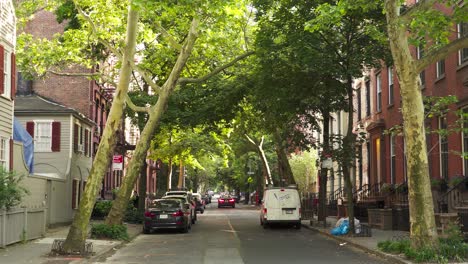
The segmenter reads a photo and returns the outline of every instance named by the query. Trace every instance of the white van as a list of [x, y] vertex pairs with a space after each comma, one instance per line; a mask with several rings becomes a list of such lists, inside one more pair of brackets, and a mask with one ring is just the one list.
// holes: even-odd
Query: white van
[[260, 224], [265, 228], [267, 228], [269, 224], [278, 223], [283, 223], [295, 225], [296, 229], [301, 229], [301, 207], [299, 195], [297, 188], [293, 187], [273, 187], [265, 190], [262, 202], [260, 217]]

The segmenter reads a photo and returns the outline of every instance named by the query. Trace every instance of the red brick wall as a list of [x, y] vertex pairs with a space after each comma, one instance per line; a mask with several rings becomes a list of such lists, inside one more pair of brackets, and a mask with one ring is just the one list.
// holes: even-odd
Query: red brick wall
[[[63, 105], [74, 109], [91, 119], [93, 118], [90, 106], [92, 102], [92, 98], [90, 96], [90, 81], [83, 77], [68, 77], [49, 74], [46, 79], [34, 81], [32, 86], [35, 93], [53, 100]], [[54, 34], [63, 32], [65, 23], [58, 24], [55, 18], [55, 15], [47, 11], [41, 11], [36, 13], [33, 21], [32, 21], [26, 26], [25, 31], [38, 38], [51, 38]], [[65, 72], [90, 72], [90, 69], [86, 69], [82, 67], [75, 67], [62, 70]]]

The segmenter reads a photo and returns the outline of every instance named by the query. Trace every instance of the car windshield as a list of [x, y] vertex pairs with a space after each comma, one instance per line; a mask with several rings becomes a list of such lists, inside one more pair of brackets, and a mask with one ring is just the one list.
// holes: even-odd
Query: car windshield
[[161, 200], [154, 200], [150, 203], [149, 208], [160, 209], [170, 209], [179, 208], [180, 206], [180, 201], [176, 200], [163, 199]]
[[168, 201], [170, 199], [176, 199], [181, 201], [185, 203], [187, 200], [185, 197], [170, 197], [169, 199], [168, 197]]
[[187, 192], [181, 191], [179, 192], [169, 192], [165, 195], [187, 195]]

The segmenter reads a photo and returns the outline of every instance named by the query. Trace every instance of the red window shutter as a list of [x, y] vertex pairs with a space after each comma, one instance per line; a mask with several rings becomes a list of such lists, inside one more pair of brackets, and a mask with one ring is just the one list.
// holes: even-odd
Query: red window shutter
[[60, 150], [60, 144], [61, 136], [60, 138], [61, 130], [61, 123], [59, 122], [53, 122], [52, 125], [52, 151], [55, 152], [59, 152]]
[[72, 209], [76, 209], [77, 207], [76, 200], [77, 202], [77, 182], [74, 178], [72, 181]]
[[34, 124], [35, 126], [34, 122], [27, 122], [26, 125], [26, 129], [29, 134], [30, 134], [33, 139], [34, 139]]
[[73, 138], [74, 136], [73, 143], [73, 148], [75, 153], [79, 152], [78, 151], [78, 130], [79, 128], [77, 124], [74, 124], [74, 130], [73, 134], [74, 132]]
[[89, 148], [89, 132], [86, 128], [84, 131], [85, 131], [85, 137], [84, 144], [85, 144], [84, 148], [85, 152], [85, 156], [89, 156], [89, 152], [88, 154]]
[[0, 95], [4, 93], [4, 59], [4, 47], [0, 45]]
[[11, 53], [11, 99], [14, 100], [16, 92], [16, 58], [14, 53]]

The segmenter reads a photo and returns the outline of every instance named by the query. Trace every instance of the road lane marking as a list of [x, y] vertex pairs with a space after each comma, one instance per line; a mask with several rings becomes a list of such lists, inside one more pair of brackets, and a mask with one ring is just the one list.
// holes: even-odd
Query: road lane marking
[[230, 227], [231, 231], [234, 236], [234, 237], [238, 239], [237, 231], [234, 229], [231, 223], [229, 218], [227, 218], [229, 227]]

